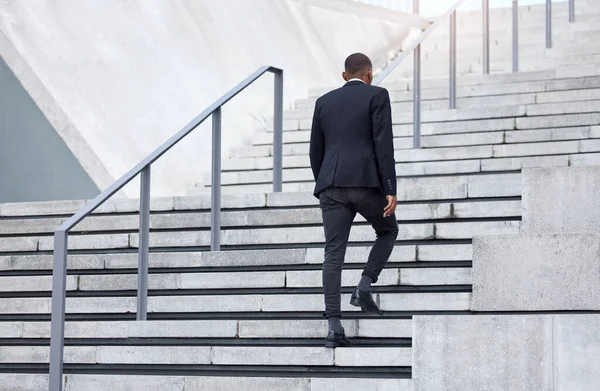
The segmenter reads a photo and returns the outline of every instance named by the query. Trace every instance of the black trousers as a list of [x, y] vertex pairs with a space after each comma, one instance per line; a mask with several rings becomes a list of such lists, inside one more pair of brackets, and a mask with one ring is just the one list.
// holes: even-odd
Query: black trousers
[[383, 217], [384, 209], [387, 205], [387, 200], [380, 190], [376, 188], [342, 188], [330, 187], [319, 194], [326, 241], [323, 268], [323, 282], [326, 312], [325, 317], [341, 317], [341, 275], [350, 232], [353, 221], [357, 213], [361, 214], [373, 227], [377, 236], [362, 274], [368, 276], [376, 282], [390, 256], [395, 245], [398, 233], [398, 223], [395, 215]]

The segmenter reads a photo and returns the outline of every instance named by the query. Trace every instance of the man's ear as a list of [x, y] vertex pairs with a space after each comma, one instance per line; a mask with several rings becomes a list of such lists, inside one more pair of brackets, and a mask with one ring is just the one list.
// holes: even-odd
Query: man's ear
[[348, 80], [348, 78], [346, 73], [345, 70], [342, 74], [343, 79], [347, 82]]

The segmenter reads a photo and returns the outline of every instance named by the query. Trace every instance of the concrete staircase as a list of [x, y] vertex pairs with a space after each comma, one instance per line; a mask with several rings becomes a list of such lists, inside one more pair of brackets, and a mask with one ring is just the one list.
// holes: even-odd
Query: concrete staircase
[[[77, 227], [70, 238], [65, 364], [65, 389], [70, 391], [93, 390], [299, 390], [306, 391], [357, 390], [411, 390], [413, 315], [471, 315], [472, 236], [518, 234], [521, 228], [521, 169], [528, 167], [600, 165], [600, 73], [592, 72], [597, 62], [581, 63], [581, 56], [593, 53], [597, 45], [584, 40], [572, 42], [572, 54], [542, 70], [486, 76], [469, 75], [459, 78], [459, 111], [446, 111], [447, 79], [433, 78], [423, 82], [423, 150], [412, 150], [411, 81], [396, 80], [388, 83], [394, 104], [395, 141], [400, 203], [397, 212], [401, 227], [396, 248], [374, 291], [385, 316], [366, 316], [349, 305], [349, 293], [358, 281], [374, 235], [371, 228], [359, 217], [352, 232], [343, 276], [343, 322], [354, 347], [329, 350], [322, 347], [326, 331], [320, 273], [324, 242], [317, 200], [312, 195], [312, 179], [307, 154], [312, 107], [319, 90], [297, 103], [297, 109], [286, 113], [284, 140], [284, 193], [270, 195], [272, 134], [266, 130], [255, 138], [252, 146], [235, 152], [234, 158], [223, 161], [222, 253], [210, 253], [210, 200], [201, 184], [188, 197], [152, 199], [149, 322], [135, 322], [135, 291], [137, 284], [138, 200], [111, 201]], [[45, 390], [47, 384], [53, 230], [85, 203], [81, 202], [57, 202], [38, 204], [0, 204], [0, 391]], [[585, 30], [598, 34], [593, 17], [600, 9], [590, 6], [573, 26], [554, 26], [564, 40]], [[543, 30], [535, 42], [543, 49]], [[562, 69], [562, 61], [573, 66]]]

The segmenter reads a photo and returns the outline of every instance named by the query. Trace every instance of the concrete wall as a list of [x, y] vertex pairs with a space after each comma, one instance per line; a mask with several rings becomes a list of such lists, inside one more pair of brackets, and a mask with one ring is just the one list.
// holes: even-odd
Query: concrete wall
[[98, 189], [69, 149], [50, 124], [0, 56], [0, 202], [37, 201], [72, 199], [89, 199], [98, 194]]
[[600, 236], [579, 234], [565, 235], [553, 235], [550, 231], [545, 235], [517, 235], [474, 237], [473, 242], [473, 291], [471, 308], [475, 311], [556, 311], [579, 310], [600, 310]]
[[523, 184], [523, 219], [522, 232], [528, 234], [553, 233], [553, 234], [590, 233], [600, 234], [600, 166], [583, 167], [545, 168], [524, 170], [522, 178]]
[[[28, 83], [23, 83], [58, 132], [99, 188], [105, 188], [223, 94], [261, 65], [271, 64], [285, 69], [286, 106], [290, 106], [293, 99], [304, 96], [310, 87], [339, 84], [344, 58], [351, 52], [362, 51], [374, 57], [376, 63], [385, 63], [390, 48], [399, 48], [409, 28], [288, 0], [134, 0], [125, 2], [118, 0], [43, 0], [27, 1], [9, 0], [0, 3], [0, 53], [21, 80], [35, 76], [40, 93], [33, 93]], [[210, 128], [208, 123], [168, 154], [153, 169], [153, 196], [182, 195], [191, 184], [202, 181], [203, 174], [210, 166]], [[272, 114], [272, 77], [267, 77], [227, 105], [224, 110], [224, 149], [241, 146]], [[137, 196], [139, 189], [133, 184], [127, 188], [127, 196]]]
[[597, 390], [600, 378], [600, 315], [512, 315], [500, 316], [483, 315], [479, 316], [414, 316], [413, 337], [413, 391], [556, 391]]

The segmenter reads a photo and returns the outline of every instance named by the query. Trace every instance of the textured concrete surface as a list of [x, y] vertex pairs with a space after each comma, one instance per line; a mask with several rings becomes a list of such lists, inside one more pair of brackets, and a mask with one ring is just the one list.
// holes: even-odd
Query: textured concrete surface
[[473, 293], [471, 309], [475, 311], [551, 311], [574, 310], [600, 310], [600, 236], [588, 235], [528, 236], [504, 236], [475, 237], [473, 244]]
[[552, 390], [552, 327], [549, 316], [456, 316], [424, 317], [418, 316], [414, 318], [413, 346], [413, 391], [460, 391], [467, 390], [510, 391]]
[[[99, 7], [83, 2], [4, 2], [0, 8], [0, 29], [5, 35], [0, 53], [21, 80], [33, 73], [42, 81], [37, 88], [45, 90], [32, 95], [76, 157], [85, 161], [84, 168], [100, 189], [106, 187], [218, 98], [260, 66], [270, 64], [284, 68], [286, 72], [286, 107], [294, 97], [304, 95], [308, 87], [339, 83], [344, 58], [351, 52], [362, 51], [373, 56], [376, 63], [381, 64], [387, 60], [387, 50], [399, 47], [409, 31], [406, 27], [294, 1], [240, 0], [225, 3], [217, 0], [169, 2], [154, 1], [128, 5], [114, 0]], [[158, 195], [180, 195], [210, 167], [210, 128], [204, 124], [198, 131], [155, 166], [153, 172], [153, 194]], [[272, 77], [266, 77], [249, 91], [239, 96], [227, 106], [224, 117], [224, 150], [240, 144], [252, 134], [253, 127], [272, 115]], [[140, 190], [134, 183], [125, 190], [129, 196], [136, 196]], [[9, 49], [17, 53], [6, 59]], [[313, 72], [314, 64], [319, 64], [319, 72]]]
[[492, 391], [518, 390], [563, 391], [596, 389], [600, 356], [600, 315], [557, 315], [488, 315], [466, 316], [415, 316], [414, 321], [413, 344], [413, 391], [487, 390]]
[[523, 174], [523, 232], [530, 234], [545, 233], [567, 234], [572, 233], [600, 233], [600, 227], [598, 223], [600, 216], [600, 167], [572, 167], [568, 168], [551, 168], [525, 170]]

